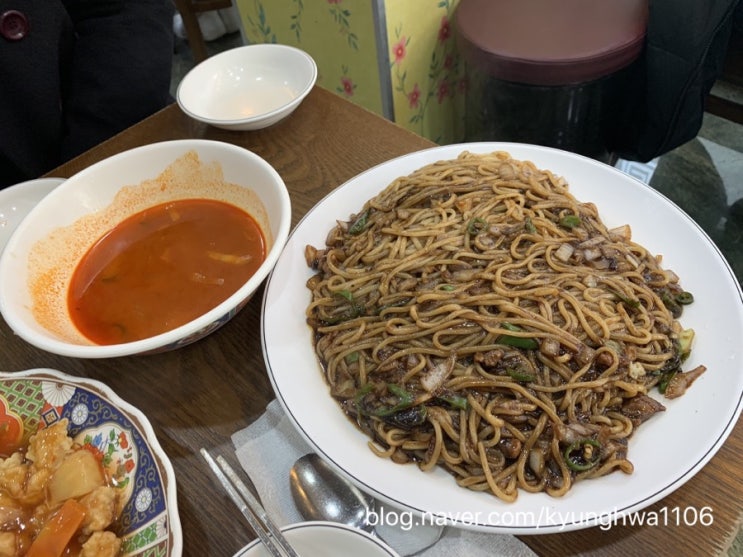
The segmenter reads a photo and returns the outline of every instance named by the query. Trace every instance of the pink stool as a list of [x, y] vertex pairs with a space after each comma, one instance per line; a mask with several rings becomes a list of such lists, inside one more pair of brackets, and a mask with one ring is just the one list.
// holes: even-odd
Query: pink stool
[[560, 148], [609, 162], [612, 158], [607, 145], [613, 129], [621, 124], [617, 117], [625, 107], [622, 100], [643, 49], [647, 22], [648, 0], [461, 0], [456, 11], [456, 28], [460, 50], [467, 65], [467, 74], [470, 82], [465, 119], [467, 141], [495, 140], [523, 142]]

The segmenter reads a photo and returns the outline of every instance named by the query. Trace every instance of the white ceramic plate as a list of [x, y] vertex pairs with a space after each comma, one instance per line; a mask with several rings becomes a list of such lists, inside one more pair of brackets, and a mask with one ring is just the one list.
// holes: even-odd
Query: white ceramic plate
[[125, 501], [116, 531], [123, 541], [120, 557], [133, 557], [147, 554], [180, 557], [183, 550], [182, 530], [177, 505], [176, 479], [171, 462], [163, 450], [147, 417], [139, 410], [122, 399], [106, 385], [96, 380], [72, 376], [53, 369], [33, 369], [19, 372], [0, 372], [0, 428], [7, 432], [12, 432], [25, 442], [42, 426], [50, 425], [64, 418], [68, 420], [68, 433], [76, 442], [106, 457], [109, 468]]
[[[262, 328], [264, 357], [277, 398], [306, 440], [362, 488], [424, 520], [445, 520], [470, 529], [518, 534], [558, 532], [605, 524], [646, 507], [680, 487], [705, 465], [725, 441], [740, 414], [743, 389], [743, 293], [727, 262], [703, 230], [672, 202], [648, 186], [615, 169], [584, 157], [553, 149], [517, 144], [480, 143], [439, 147], [395, 159], [364, 172], [329, 194], [297, 225], [268, 282], [264, 298]], [[337, 219], [346, 219], [395, 178], [437, 160], [455, 158], [463, 149], [475, 152], [508, 151], [515, 159], [532, 160], [537, 166], [566, 177], [572, 193], [581, 201], [593, 201], [608, 227], [631, 224], [634, 240], [663, 257], [663, 267], [676, 271], [684, 288], [694, 294], [696, 302], [685, 309], [681, 324], [696, 329], [695, 347], [685, 369], [704, 364], [709, 369], [682, 398], [663, 402], [668, 410], [642, 426], [630, 441], [629, 456], [636, 469], [630, 476], [617, 472], [603, 478], [578, 483], [565, 497], [557, 499], [543, 494], [521, 493], [517, 502], [508, 505], [489, 495], [459, 488], [452, 477], [441, 469], [426, 474], [413, 465], [403, 466], [374, 456], [367, 446], [367, 438], [345, 416], [330, 396], [315, 355], [304, 313], [311, 296], [304, 283], [312, 274], [303, 257], [306, 243], [322, 248], [326, 236]]]
[[[281, 529], [287, 540], [299, 555], [309, 557], [315, 556], [330, 557], [400, 557], [397, 553], [379, 539], [361, 530], [340, 524], [325, 522], [304, 522], [287, 526]], [[269, 553], [259, 540], [255, 540], [235, 554], [234, 557], [271, 557]]]
[[39, 201], [58, 185], [64, 182], [64, 178], [44, 178], [23, 182], [0, 190], [0, 253], [2, 251], [13, 232], [24, 217]]

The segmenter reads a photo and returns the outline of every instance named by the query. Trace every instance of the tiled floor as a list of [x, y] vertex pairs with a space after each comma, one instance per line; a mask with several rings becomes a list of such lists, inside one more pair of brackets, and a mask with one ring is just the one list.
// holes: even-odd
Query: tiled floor
[[726, 256], [739, 280], [743, 280], [743, 126], [711, 115], [707, 114], [697, 138], [661, 157], [650, 183], [653, 187], [686, 208], [691, 217], [701, 225]]

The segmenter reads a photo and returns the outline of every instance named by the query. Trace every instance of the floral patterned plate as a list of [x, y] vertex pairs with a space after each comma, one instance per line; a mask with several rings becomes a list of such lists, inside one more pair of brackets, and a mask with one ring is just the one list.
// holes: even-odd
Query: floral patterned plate
[[104, 466], [124, 492], [123, 503], [117, 534], [123, 538], [122, 555], [126, 557], [179, 557], [182, 553], [182, 532], [177, 508], [175, 476], [172, 466], [162, 449], [147, 418], [138, 410], [118, 397], [109, 387], [97, 381], [75, 377], [50, 369], [36, 369], [20, 372], [0, 372], [0, 453], [6, 453], [25, 444], [33, 433], [64, 418], [69, 420], [68, 433], [76, 442], [99, 455]]

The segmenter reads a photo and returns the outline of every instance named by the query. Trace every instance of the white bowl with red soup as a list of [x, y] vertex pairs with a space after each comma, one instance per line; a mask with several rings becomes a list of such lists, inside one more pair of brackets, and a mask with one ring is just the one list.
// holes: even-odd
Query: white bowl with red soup
[[40, 201], [19, 224], [0, 257], [0, 312], [13, 331], [30, 344], [52, 353], [79, 358], [106, 358], [171, 350], [199, 340], [230, 320], [248, 301], [272, 269], [288, 237], [291, 220], [290, 198], [282, 178], [268, 162], [250, 151], [228, 143], [205, 140], [177, 140], [146, 145], [107, 158], [74, 175]]

